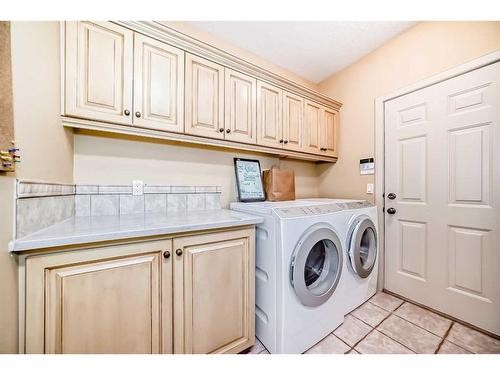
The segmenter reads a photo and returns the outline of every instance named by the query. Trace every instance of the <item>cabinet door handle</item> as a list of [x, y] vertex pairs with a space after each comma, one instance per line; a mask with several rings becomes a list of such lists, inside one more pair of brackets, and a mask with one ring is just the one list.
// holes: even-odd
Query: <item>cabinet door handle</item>
[[181, 256], [183, 253], [182, 249], [177, 249], [176, 251], [176, 255], [179, 256]]
[[224, 132], [224, 128], [219, 128], [219, 132], [221, 133]]
[[164, 258], [167, 259], [171, 256], [169, 255], [171, 255], [169, 251], [164, 251], [163, 254]]
[[129, 116], [130, 114], [130, 112], [127, 108], [126, 110], [125, 108], [124, 113], [125, 116]]
[[137, 111], [135, 114], [136, 117], [139, 118], [141, 117], [141, 112]]

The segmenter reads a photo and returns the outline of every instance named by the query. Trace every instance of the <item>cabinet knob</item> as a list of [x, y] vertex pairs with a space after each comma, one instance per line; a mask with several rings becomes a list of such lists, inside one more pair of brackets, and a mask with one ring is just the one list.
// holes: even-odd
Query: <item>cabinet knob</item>
[[226, 133], [228, 133], [228, 135], [231, 131], [231, 129], [226, 129]]
[[285, 140], [281, 139], [280, 138], [279, 143], [283, 143], [284, 141]]
[[125, 108], [124, 113], [125, 116], [129, 116], [130, 114], [130, 112], [127, 108], [126, 110]]
[[219, 128], [219, 132], [222, 132], [220, 133], [224, 132], [224, 128]]
[[183, 253], [182, 249], [177, 249], [176, 252], [177, 256], [181, 256]]
[[169, 251], [164, 251], [163, 254], [164, 258], [167, 259], [171, 256], [169, 255], [171, 255]]
[[141, 117], [141, 112], [137, 111], [135, 114], [136, 117], [139, 118]]
[[286, 144], [290, 141], [286, 140], [285, 139], [284, 144]]

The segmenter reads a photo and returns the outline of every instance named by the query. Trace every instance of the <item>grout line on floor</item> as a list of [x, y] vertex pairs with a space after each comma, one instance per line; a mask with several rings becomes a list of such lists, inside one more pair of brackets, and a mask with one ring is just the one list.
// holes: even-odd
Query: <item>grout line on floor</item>
[[452, 328], [455, 323], [455, 322], [452, 321], [452, 323], [448, 329], [447, 330], [441, 341], [435, 351], [434, 354], [437, 354], [439, 351], [445, 340], [448, 336], [448, 335]]
[[[368, 324], [362, 320], [353, 316], [357, 319], [368, 325], [371, 329], [370, 331], [359, 340], [352, 346], [353, 349], [371, 333], [377, 328], [387, 319], [392, 315], [392, 312], [390, 312], [389, 311], [384, 309], [384, 311], [387, 311], [390, 313], [383, 319], [374, 327], [372, 327]], [[366, 301], [366, 302], [359, 306], [358, 307], [358, 308], [363, 305], [370, 301]], [[349, 314], [351, 314], [351, 312], [355, 310], [354, 308]], [[383, 333], [381, 332], [377, 330], [377, 332]], [[394, 340], [394, 341], [398, 342], [395, 340]]]

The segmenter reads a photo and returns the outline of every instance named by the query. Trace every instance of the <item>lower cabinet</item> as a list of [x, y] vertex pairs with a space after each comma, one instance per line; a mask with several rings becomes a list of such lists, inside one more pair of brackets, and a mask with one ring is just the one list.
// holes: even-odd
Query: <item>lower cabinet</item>
[[173, 241], [175, 252], [174, 269], [174, 353], [237, 353], [254, 344], [254, 253], [253, 234], [248, 231], [239, 231], [178, 238]]
[[28, 256], [26, 260], [25, 319], [24, 348], [27, 353], [236, 353], [254, 344], [254, 228], [175, 237], [176, 238]]

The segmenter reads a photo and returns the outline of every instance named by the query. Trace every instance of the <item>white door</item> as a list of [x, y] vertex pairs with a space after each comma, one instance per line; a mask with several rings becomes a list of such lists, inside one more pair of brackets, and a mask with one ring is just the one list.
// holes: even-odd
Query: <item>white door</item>
[[500, 94], [500, 63], [496, 63], [389, 101], [385, 105], [385, 167], [386, 289], [494, 333], [500, 334]]

